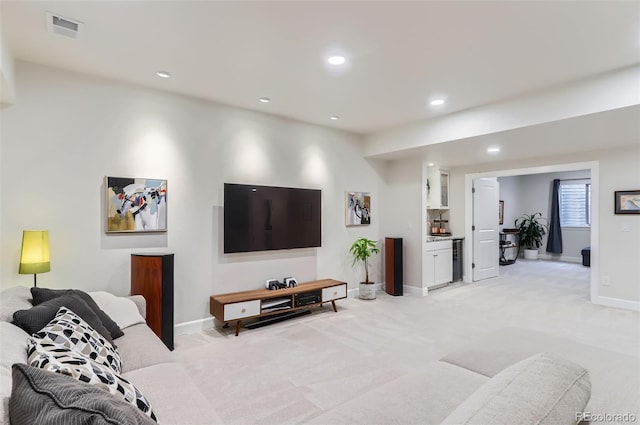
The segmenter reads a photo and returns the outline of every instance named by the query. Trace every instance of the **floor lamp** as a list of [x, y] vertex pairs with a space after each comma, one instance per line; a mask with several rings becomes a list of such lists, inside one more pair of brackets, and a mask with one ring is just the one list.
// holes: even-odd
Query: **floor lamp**
[[19, 269], [19, 274], [34, 274], [34, 287], [38, 286], [37, 285], [36, 277], [38, 273], [45, 273], [50, 271], [50, 255], [48, 231], [44, 230], [28, 230], [23, 232], [22, 246]]

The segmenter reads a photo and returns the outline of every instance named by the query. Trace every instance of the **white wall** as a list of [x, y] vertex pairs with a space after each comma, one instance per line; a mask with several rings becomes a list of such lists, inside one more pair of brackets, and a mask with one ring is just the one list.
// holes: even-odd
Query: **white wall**
[[610, 278], [610, 286], [600, 286], [600, 296], [640, 301], [640, 216], [634, 215], [614, 215], [614, 191], [625, 190], [637, 190], [640, 186], [640, 140], [635, 148], [610, 152], [601, 159], [600, 179], [600, 224], [600, 246], [601, 276]]
[[[299, 281], [327, 278], [346, 280], [353, 289], [363, 277], [362, 269], [352, 267], [348, 249], [357, 236], [380, 239], [380, 223], [384, 222], [382, 168], [380, 164], [363, 159], [360, 136], [194, 99], [20, 62], [16, 68], [17, 104], [2, 109], [1, 150], [1, 286], [31, 285], [32, 276], [17, 274], [22, 229], [38, 228], [49, 229], [52, 255], [51, 272], [38, 277], [39, 285], [57, 288], [75, 287], [86, 290], [108, 290], [121, 295], [129, 293], [131, 252], [175, 252], [175, 322], [180, 323], [209, 317], [209, 295], [258, 288], [268, 278], [297, 277]], [[322, 189], [322, 248], [226, 255], [222, 254], [222, 222], [223, 186], [225, 182], [316, 188]], [[108, 175], [168, 179], [168, 233], [160, 234], [104, 234], [104, 177]], [[344, 198], [346, 189], [372, 192], [372, 225], [359, 227], [344, 227]], [[373, 260], [373, 278], [380, 282], [380, 257]]]
[[422, 287], [422, 227], [421, 202], [422, 160], [411, 160], [409, 161], [396, 161], [390, 164], [386, 174], [383, 213], [385, 219], [381, 226], [381, 237], [403, 237], [404, 286]]
[[506, 177], [498, 177], [500, 195], [499, 196], [500, 200], [504, 201], [503, 220], [503, 225], [500, 226], [500, 230], [507, 228], [514, 228], [514, 222], [516, 218], [520, 216], [520, 183], [519, 185], [520, 176], [510, 176]]
[[[599, 266], [595, 293], [605, 301], [614, 300], [609, 304], [616, 304], [620, 300], [632, 302], [623, 305], [635, 308], [640, 307], [640, 243], [640, 221], [636, 215], [614, 215], [614, 190], [633, 190], [640, 186], [640, 138], [639, 143], [630, 147], [573, 154], [569, 156], [559, 156], [462, 167], [452, 169], [450, 176], [452, 202], [463, 207], [450, 210], [452, 227], [465, 226], [465, 178], [467, 174], [513, 170], [530, 167], [542, 167], [549, 165], [575, 163], [586, 161], [597, 161], [599, 165], [599, 206], [595, 202], [592, 207], [598, 209], [599, 219], [599, 246], [595, 253], [592, 245], [592, 255], [599, 255]], [[610, 285], [601, 285], [602, 277], [609, 277]]]

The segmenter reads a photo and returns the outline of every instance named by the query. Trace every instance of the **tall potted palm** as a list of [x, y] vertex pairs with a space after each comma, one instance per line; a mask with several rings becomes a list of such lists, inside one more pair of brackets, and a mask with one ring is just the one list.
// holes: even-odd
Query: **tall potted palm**
[[524, 258], [538, 260], [538, 250], [542, 245], [543, 237], [546, 233], [548, 228], [546, 224], [541, 221], [547, 220], [542, 217], [542, 213], [538, 212], [530, 215], [525, 214], [515, 220], [515, 226], [518, 230], [519, 234], [519, 243], [524, 249]]
[[369, 259], [372, 255], [379, 252], [375, 242], [366, 238], [358, 238], [352, 245], [349, 251], [353, 257], [353, 266], [358, 262], [363, 262], [365, 270], [365, 282], [360, 282], [359, 289], [359, 298], [368, 300], [372, 300], [376, 298], [375, 283], [369, 281], [369, 272], [368, 274]]

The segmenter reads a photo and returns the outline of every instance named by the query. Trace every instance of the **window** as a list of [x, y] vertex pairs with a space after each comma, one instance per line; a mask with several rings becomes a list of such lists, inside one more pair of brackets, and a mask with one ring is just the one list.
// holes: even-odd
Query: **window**
[[583, 180], [569, 180], [561, 181], [559, 194], [560, 214], [560, 222], [562, 227], [590, 227], [591, 219], [591, 184], [589, 179]]

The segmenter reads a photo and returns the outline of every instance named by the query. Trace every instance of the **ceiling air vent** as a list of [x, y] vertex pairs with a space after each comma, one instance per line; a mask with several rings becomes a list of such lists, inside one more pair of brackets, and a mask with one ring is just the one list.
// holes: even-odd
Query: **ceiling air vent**
[[82, 33], [85, 25], [82, 22], [58, 15], [50, 12], [46, 12], [47, 20], [47, 28], [48, 32], [74, 39], [78, 39]]

